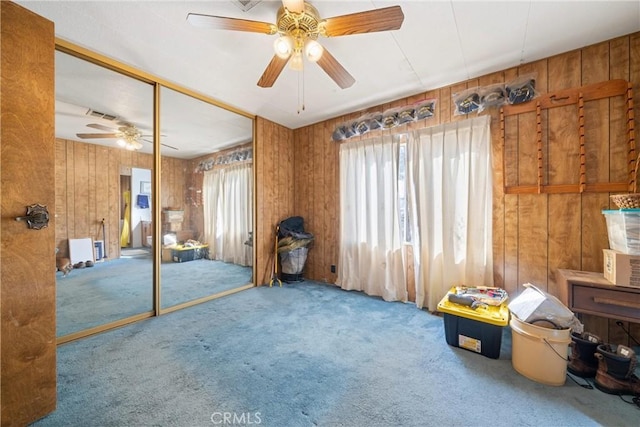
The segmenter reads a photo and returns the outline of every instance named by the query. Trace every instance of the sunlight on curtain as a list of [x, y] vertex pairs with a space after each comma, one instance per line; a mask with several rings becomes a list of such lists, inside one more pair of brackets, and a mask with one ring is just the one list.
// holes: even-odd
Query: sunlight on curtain
[[390, 135], [378, 138], [344, 143], [340, 145], [340, 247], [337, 284], [344, 289], [363, 291], [370, 295], [380, 296], [387, 301], [397, 300], [406, 301], [407, 295], [402, 246], [398, 217], [398, 144]]
[[437, 304], [452, 286], [463, 284], [472, 286], [479, 285], [491, 286], [493, 282], [492, 243], [492, 200], [490, 126], [489, 115], [419, 130], [409, 135], [407, 175], [409, 198], [409, 213], [412, 226], [412, 238], [416, 284], [416, 303], [419, 308], [425, 307], [435, 312]]
[[245, 244], [253, 228], [252, 219], [252, 201], [253, 197], [252, 170], [251, 163], [234, 163], [228, 166], [216, 167], [210, 171], [205, 172], [203, 186], [204, 230], [205, 241], [209, 244], [209, 258], [246, 266], [252, 265], [251, 247]]

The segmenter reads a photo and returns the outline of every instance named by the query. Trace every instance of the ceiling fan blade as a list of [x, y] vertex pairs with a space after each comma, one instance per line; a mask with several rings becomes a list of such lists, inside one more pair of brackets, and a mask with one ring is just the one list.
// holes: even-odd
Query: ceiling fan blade
[[281, 73], [289, 59], [289, 57], [285, 58], [281, 58], [276, 55], [274, 55], [272, 59], [263, 73], [258, 82], [258, 86], [265, 88], [272, 87], [275, 82]]
[[355, 80], [337, 60], [324, 48], [323, 54], [317, 62], [317, 64], [343, 89], [348, 88], [354, 84]]
[[119, 136], [118, 134], [114, 133], [107, 134], [103, 133], [77, 133], [76, 136], [83, 139], [91, 139], [100, 138], [104, 139], [113, 138], [118, 138]]
[[[180, 150], [179, 149], [173, 146], [167, 144], [161, 143], [160, 145], [176, 150]], [[153, 144], [153, 141], [147, 139], [141, 138], [144, 141]]]
[[161, 145], [166, 147], [169, 148], [176, 150], [180, 150], [179, 149], [173, 146], [162, 143], [161, 144]]
[[395, 30], [400, 29], [404, 19], [404, 15], [400, 6], [393, 6], [384, 8], [333, 17], [325, 20], [325, 35], [328, 37], [366, 33], [373, 32]]
[[92, 124], [87, 124], [87, 127], [89, 127], [93, 128], [110, 132], [113, 132], [118, 129], [115, 128], [102, 125], [101, 124], [91, 123]]
[[200, 14], [190, 13], [187, 16], [187, 22], [196, 27], [214, 29], [241, 31], [263, 33], [271, 35], [277, 32], [276, 26], [272, 24], [264, 22], [216, 16]]

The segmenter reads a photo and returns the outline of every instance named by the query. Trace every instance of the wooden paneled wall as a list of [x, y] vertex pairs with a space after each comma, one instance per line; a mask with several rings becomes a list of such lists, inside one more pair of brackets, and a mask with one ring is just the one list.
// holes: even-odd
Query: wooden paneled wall
[[[1, 118], [0, 191], [1, 199], [0, 268], [0, 341], [0, 425], [5, 426], [25, 426], [53, 411], [56, 406], [56, 303], [54, 238], [55, 210], [54, 183], [54, 23], [10, 2], [4, 0], [0, 5], [0, 48], [1, 54], [0, 113]], [[49, 212], [49, 226], [41, 229], [28, 229], [26, 221], [17, 221], [13, 218], [26, 215], [26, 207], [37, 203], [46, 206]]]
[[192, 171], [187, 160], [180, 159], [163, 156], [161, 160], [160, 207], [162, 209], [169, 208], [180, 209], [184, 210], [184, 220], [182, 226], [182, 230], [195, 232], [196, 225], [192, 223], [193, 217], [192, 213], [194, 207], [187, 199], [189, 195], [190, 180]]
[[[287, 128], [259, 117], [256, 121], [256, 140], [254, 158], [254, 164], [256, 180], [255, 190], [256, 198], [257, 223], [254, 232], [254, 242], [256, 253], [256, 285], [261, 285], [269, 282], [272, 273], [273, 257], [275, 250], [275, 227], [281, 221], [291, 216], [300, 214], [294, 208], [294, 190], [297, 186], [293, 183], [298, 179], [306, 179], [293, 174], [294, 145], [293, 131]], [[310, 171], [298, 169], [298, 173], [310, 173]]]
[[[103, 240], [101, 220], [105, 218], [105, 225], [107, 241], [106, 248], [108, 258], [118, 258], [120, 254], [120, 222], [121, 202], [120, 175], [133, 167], [153, 170], [153, 156], [139, 152], [63, 139], [56, 139], [55, 161], [56, 165], [56, 224], [55, 235], [59, 256], [68, 256], [68, 239], [90, 237], [95, 240]], [[164, 156], [162, 160], [161, 206], [167, 206], [171, 203], [187, 207], [184, 199], [186, 184], [187, 161]]]
[[[536, 73], [536, 90], [543, 93], [614, 79], [623, 79], [633, 83], [636, 129], [640, 129], [640, 32], [591, 46], [427, 92], [295, 130], [293, 136], [294, 211], [305, 218], [308, 229], [316, 238], [307, 260], [305, 276], [311, 279], [334, 283], [336, 278], [330, 268], [338, 262], [339, 195], [338, 144], [331, 141], [331, 133], [337, 124], [354, 119], [369, 111], [383, 111], [391, 107], [407, 105], [426, 98], [437, 98], [437, 111], [433, 118], [410, 124], [409, 128], [432, 126], [469, 118], [453, 114], [452, 95], [468, 88], [509, 82], [518, 77], [531, 73]], [[603, 271], [602, 249], [608, 247], [606, 224], [601, 211], [610, 207], [608, 194], [544, 194], [526, 195], [504, 194], [503, 150], [500, 135], [499, 109], [493, 108], [483, 113], [491, 116], [494, 193], [493, 198], [493, 244], [495, 285], [504, 287], [513, 295], [520, 293], [523, 283], [531, 282], [553, 294], [557, 294], [555, 275], [558, 268]], [[627, 169], [624, 100], [612, 99], [588, 102], [585, 108], [587, 163], [588, 169], [587, 182], [624, 180]], [[543, 136], [547, 148], [546, 178], [548, 183], [575, 181], [577, 172], [566, 160], [577, 153], [577, 114], [574, 106], [554, 109], [546, 114]], [[507, 160], [517, 162], [517, 178], [524, 181], [533, 177], [531, 169], [538, 167], [535, 143], [536, 123], [526, 117], [518, 117], [509, 126], [520, 137], [516, 154]], [[590, 326], [602, 335], [622, 339], [620, 328], [586, 319]]]
[[331, 265], [337, 265], [339, 233], [339, 145], [330, 141], [333, 129], [339, 120], [334, 120], [299, 129], [294, 132], [294, 174], [296, 178], [293, 183], [295, 213], [305, 218], [305, 231], [314, 235], [315, 239], [309, 251], [308, 257], [304, 272], [305, 277], [327, 282], [334, 283], [337, 276], [331, 272]]

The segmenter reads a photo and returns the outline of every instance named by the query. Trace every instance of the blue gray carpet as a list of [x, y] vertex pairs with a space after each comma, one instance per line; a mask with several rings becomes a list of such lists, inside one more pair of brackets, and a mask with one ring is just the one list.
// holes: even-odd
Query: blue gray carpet
[[305, 426], [589, 426], [636, 426], [640, 417], [640, 410], [615, 396], [582, 388], [571, 381], [560, 387], [541, 385], [518, 374], [512, 369], [510, 330], [504, 327], [500, 359], [493, 359], [445, 344], [443, 319], [407, 304], [387, 302], [355, 292], [348, 292], [329, 285], [305, 281], [280, 287], [258, 287], [192, 307], [60, 346], [58, 350], [58, 410], [34, 424], [38, 426], [200, 426], [223, 425]]
[[[97, 263], [93, 267], [73, 270], [65, 278], [60, 271], [56, 275], [57, 294], [57, 336], [62, 336], [152, 310], [153, 306], [152, 264], [150, 256], [120, 258]], [[223, 262], [202, 259], [182, 263], [172, 262], [162, 263], [160, 268], [161, 282], [161, 307], [165, 308], [196, 299], [243, 286], [251, 282], [251, 268]]]

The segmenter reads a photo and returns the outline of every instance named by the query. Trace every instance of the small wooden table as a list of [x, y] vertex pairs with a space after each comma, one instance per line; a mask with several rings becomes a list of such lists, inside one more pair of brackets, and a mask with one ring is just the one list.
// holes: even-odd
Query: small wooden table
[[559, 299], [574, 313], [582, 313], [636, 323], [640, 323], [640, 288], [622, 286], [611, 283], [601, 273], [559, 269], [558, 276]]

